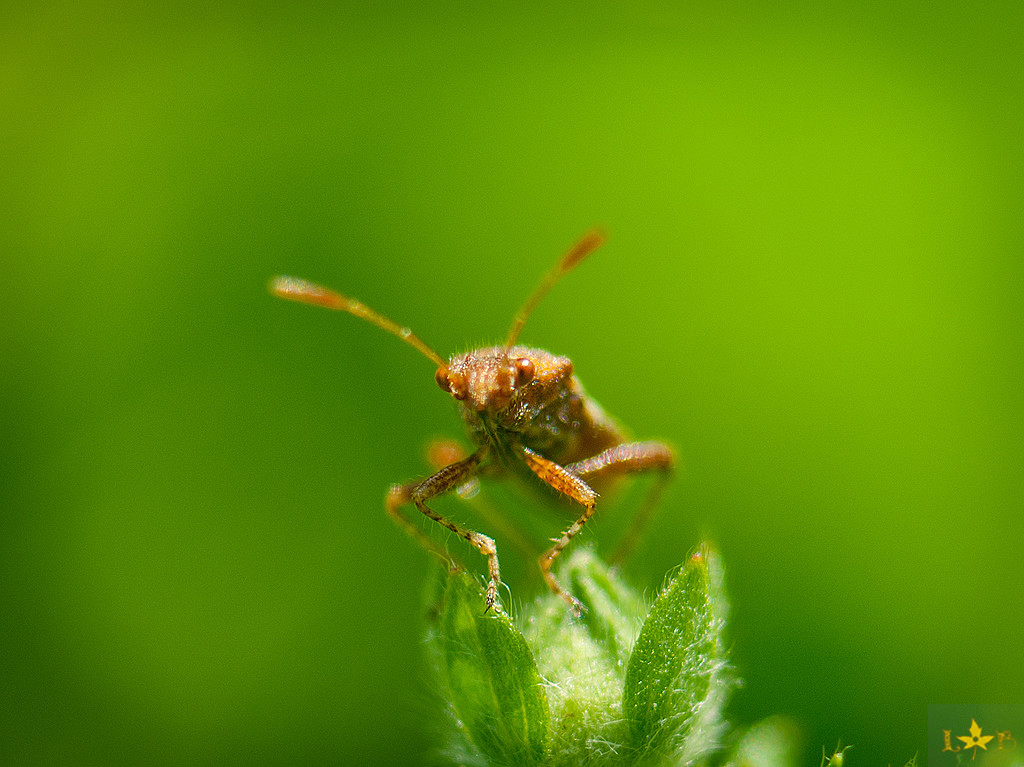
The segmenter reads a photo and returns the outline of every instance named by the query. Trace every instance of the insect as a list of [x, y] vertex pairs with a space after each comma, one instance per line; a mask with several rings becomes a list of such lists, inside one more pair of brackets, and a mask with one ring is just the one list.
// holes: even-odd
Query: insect
[[425, 479], [393, 486], [386, 496], [388, 514], [429, 549], [438, 548], [401, 510], [410, 505], [471, 544], [488, 560], [487, 609], [494, 608], [500, 576], [496, 544], [493, 539], [446, 518], [427, 505], [433, 498], [462, 486], [483, 472], [536, 477], [583, 508], [578, 517], [537, 560], [546, 585], [564, 600], [575, 614], [581, 614], [582, 606], [556, 579], [551, 566], [593, 515], [599, 497], [593, 486], [629, 473], [655, 472], [658, 476], [620, 549], [628, 548], [635, 533], [649, 515], [674, 464], [673, 450], [661, 442], [631, 442], [620, 425], [583, 391], [569, 358], [518, 344], [520, 334], [530, 315], [554, 285], [598, 248], [605, 240], [601, 233], [593, 230], [576, 243], [544, 278], [515, 315], [503, 344], [454, 355], [446, 361], [411, 331], [355, 300], [305, 280], [286, 276], [272, 278], [270, 292], [282, 298], [353, 314], [402, 339], [435, 364], [435, 383], [457, 402], [464, 424], [476, 448], [471, 454], [458, 458]]

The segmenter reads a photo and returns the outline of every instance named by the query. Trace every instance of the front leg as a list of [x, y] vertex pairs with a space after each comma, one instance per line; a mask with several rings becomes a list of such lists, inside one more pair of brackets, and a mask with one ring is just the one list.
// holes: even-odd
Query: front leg
[[389, 514], [413, 536], [429, 549], [444, 555], [432, 541], [398, 511], [402, 506], [412, 503], [425, 515], [467, 541], [479, 550], [488, 560], [489, 580], [486, 593], [487, 610], [493, 608], [500, 579], [498, 560], [494, 541], [489, 537], [467, 529], [449, 520], [426, 505], [426, 501], [462, 484], [472, 477], [486, 452], [486, 448], [482, 448], [468, 457], [446, 466], [421, 482], [392, 487], [388, 494], [386, 503]]
[[567, 591], [560, 585], [551, 572], [553, 562], [576, 534], [580, 531], [593, 514], [596, 505], [597, 493], [582, 479], [564, 467], [540, 455], [526, 447], [522, 447], [522, 455], [528, 467], [543, 481], [556, 490], [584, 506], [584, 512], [539, 559], [540, 570], [549, 588], [566, 602], [577, 616], [582, 614], [583, 606]]
[[[473, 476], [455, 489], [457, 496], [472, 509], [482, 522], [495, 531], [501, 540], [508, 541], [525, 557], [535, 556], [538, 547], [526, 537], [514, 523], [488, 500], [485, 493], [480, 492], [478, 476]], [[463, 459], [467, 456], [467, 451], [460, 443], [444, 438], [437, 438], [430, 442], [427, 449], [427, 460], [435, 471]]]

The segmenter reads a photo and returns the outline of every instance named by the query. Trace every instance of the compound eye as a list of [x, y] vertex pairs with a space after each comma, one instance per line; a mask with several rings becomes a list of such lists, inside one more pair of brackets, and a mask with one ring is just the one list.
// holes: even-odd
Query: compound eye
[[524, 385], [530, 382], [535, 376], [535, 364], [530, 358], [518, 358], [515, 363], [516, 377], [516, 381], [518, 386]]
[[449, 372], [447, 368], [442, 366], [438, 368], [435, 374], [435, 380], [440, 389], [446, 392], [450, 392], [451, 388], [449, 378]]

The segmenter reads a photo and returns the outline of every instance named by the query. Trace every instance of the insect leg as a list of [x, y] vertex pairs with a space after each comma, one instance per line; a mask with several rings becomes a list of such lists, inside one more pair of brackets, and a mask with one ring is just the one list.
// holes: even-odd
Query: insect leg
[[522, 450], [525, 462], [538, 477], [553, 488], [584, 506], [584, 512], [539, 559], [539, 565], [545, 581], [551, 590], [565, 601], [578, 617], [584, 608], [574, 597], [559, 584], [551, 572], [551, 568], [555, 560], [570, 541], [583, 527], [593, 514], [596, 505], [597, 493], [582, 479], [567, 469], [523, 446]]
[[495, 542], [489, 537], [467, 529], [451, 521], [427, 506], [426, 501], [467, 481], [474, 473], [484, 454], [485, 450], [479, 450], [466, 458], [446, 466], [421, 482], [393, 487], [387, 497], [387, 508], [390, 515], [397, 520], [419, 540], [431, 550], [438, 551], [438, 547], [425, 535], [397, 512], [400, 507], [411, 502], [425, 515], [467, 541], [487, 557], [489, 580], [486, 593], [487, 609], [493, 608], [496, 598], [496, 593], [500, 578]]
[[[489, 528], [493, 529], [501, 540], [510, 542], [524, 557], [535, 556], [539, 547], [521, 533], [515, 525], [509, 523], [506, 516], [480, 493], [478, 479], [474, 476], [455, 488], [457, 494]], [[440, 438], [431, 441], [427, 449], [428, 462], [436, 470], [465, 458], [467, 453], [462, 445], [450, 439]]]
[[622, 562], [634, 548], [642, 532], [647, 525], [675, 465], [674, 453], [667, 445], [657, 442], [635, 442], [621, 444], [608, 449], [591, 458], [568, 465], [567, 469], [587, 481], [597, 478], [612, 477], [632, 473], [655, 471], [658, 475], [644, 502], [636, 513], [629, 528], [612, 555], [611, 562], [617, 564]]
[[449, 551], [440, 546], [409, 519], [400, 512], [401, 507], [412, 504], [413, 491], [421, 484], [423, 480], [417, 480], [401, 485], [392, 485], [386, 497], [386, 508], [389, 515], [401, 528], [425, 548], [451, 564], [454, 570], [467, 570]]

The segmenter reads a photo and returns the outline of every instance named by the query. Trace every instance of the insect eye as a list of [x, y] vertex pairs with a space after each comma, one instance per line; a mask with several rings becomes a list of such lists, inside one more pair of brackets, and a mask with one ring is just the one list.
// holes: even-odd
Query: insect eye
[[447, 368], [442, 366], [438, 368], [435, 374], [435, 380], [437, 384], [443, 391], [448, 392], [451, 390], [449, 378], [448, 379], [449, 373]]
[[517, 385], [524, 385], [532, 380], [535, 374], [535, 366], [533, 361], [528, 358], [518, 358], [515, 363]]
[[454, 398], [458, 400], [463, 400], [467, 395], [464, 377], [458, 373], [449, 371], [447, 367], [439, 367], [435, 374], [435, 380], [440, 388], [444, 391], [451, 393]]

